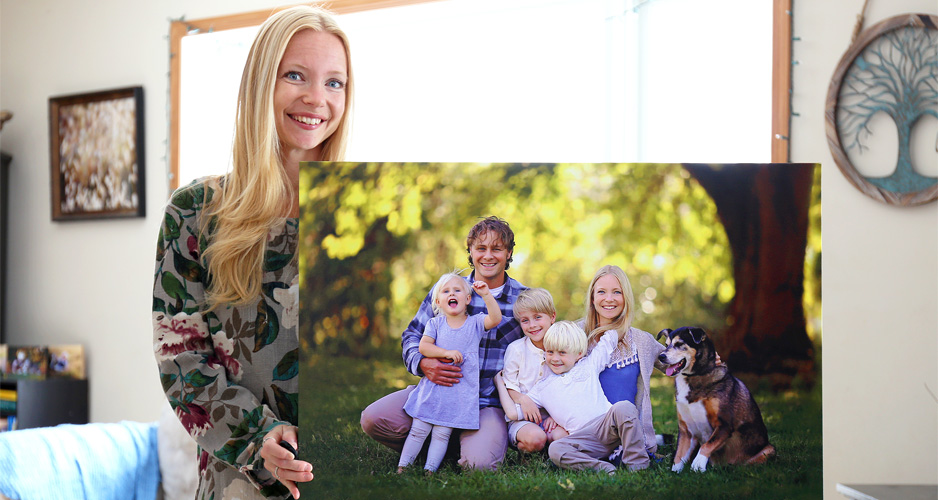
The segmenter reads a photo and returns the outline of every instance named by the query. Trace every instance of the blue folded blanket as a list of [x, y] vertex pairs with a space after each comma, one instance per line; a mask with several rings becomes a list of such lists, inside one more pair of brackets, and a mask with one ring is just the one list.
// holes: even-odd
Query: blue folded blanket
[[66, 424], [57, 426], [0, 433], [0, 492], [14, 500], [73, 499], [123, 499], [152, 500], [156, 498], [160, 477], [157, 440], [157, 423], [122, 422], [116, 423], [74, 425]]

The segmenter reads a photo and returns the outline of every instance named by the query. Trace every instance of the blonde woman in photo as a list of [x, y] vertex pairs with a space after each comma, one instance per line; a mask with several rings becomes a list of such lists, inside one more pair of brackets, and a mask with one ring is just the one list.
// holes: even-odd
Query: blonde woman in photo
[[[664, 369], [657, 356], [665, 349], [651, 334], [632, 326], [634, 315], [634, 298], [630, 282], [625, 272], [617, 265], [604, 265], [595, 274], [590, 283], [585, 303], [586, 316], [577, 323], [588, 335], [588, 352], [592, 351], [606, 331], [616, 331], [618, 342], [605, 368], [599, 375], [600, 384], [609, 402], [615, 404], [621, 401], [629, 401], [637, 408], [641, 426], [641, 435], [645, 450], [650, 457], [654, 457], [657, 450], [656, 437], [652, 422], [652, 408], [650, 400], [650, 378], [654, 368]], [[616, 449], [609, 458], [614, 464], [618, 464], [622, 457], [623, 449]]]

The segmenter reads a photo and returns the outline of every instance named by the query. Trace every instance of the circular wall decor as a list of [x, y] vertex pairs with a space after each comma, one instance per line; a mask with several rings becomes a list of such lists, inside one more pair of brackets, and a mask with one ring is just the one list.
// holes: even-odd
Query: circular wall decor
[[[910, 142], [913, 127], [923, 118], [930, 116], [938, 120], [938, 16], [926, 14], [905, 14], [886, 19], [863, 31], [841, 59], [831, 80], [825, 107], [826, 135], [834, 160], [846, 178], [861, 192], [881, 202], [896, 205], [917, 205], [938, 199], [938, 177], [918, 171], [913, 164]], [[893, 121], [898, 132], [898, 150], [894, 167], [889, 175], [864, 175], [855, 168], [847, 153], [853, 150], [857, 155], [872, 147], [868, 141], [873, 133], [869, 126], [874, 117], [882, 117], [883, 113]], [[934, 146], [938, 150], [938, 137]]]

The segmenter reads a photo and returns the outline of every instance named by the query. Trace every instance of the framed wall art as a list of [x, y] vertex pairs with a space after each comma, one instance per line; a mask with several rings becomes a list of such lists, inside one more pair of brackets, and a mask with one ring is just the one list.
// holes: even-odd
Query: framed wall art
[[938, 200], [938, 177], [934, 168], [935, 148], [934, 136], [928, 133], [927, 117], [938, 118], [938, 16], [926, 14], [903, 14], [886, 19], [860, 33], [838, 64], [828, 90], [825, 113], [827, 140], [836, 164], [851, 184], [869, 197], [887, 204], [905, 206], [917, 205]]
[[144, 123], [143, 88], [138, 86], [126, 88], [55, 97], [49, 100], [52, 221], [145, 216]]

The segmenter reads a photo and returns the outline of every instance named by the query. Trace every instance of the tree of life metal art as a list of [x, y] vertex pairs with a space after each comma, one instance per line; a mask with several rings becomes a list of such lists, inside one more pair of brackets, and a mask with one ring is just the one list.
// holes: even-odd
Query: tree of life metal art
[[[860, 191], [877, 200], [894, 205], [917, 205], [938, 199], [938, 177], [920, 173], [912, 163], [911, 144], [912, 129], [925, 116], [938, 117], [938, 16], [923, 14], [907, 14], [889, 18], [864, 31], [844, 55], [837, 68], [828, 91], [825, 113], [827, 139], [835, 161], [846, 178]], [[866, 176], [857, 171], [846, 152], [851, 151], [860, 154], [869, 149], [868, 141], [872, 134], [869, 122], [883, 112], [895, 123], [898, 133], [898, 152], [894, 171], [888, 176]], [[934, 147], [938, 148], [938, 137]]]

